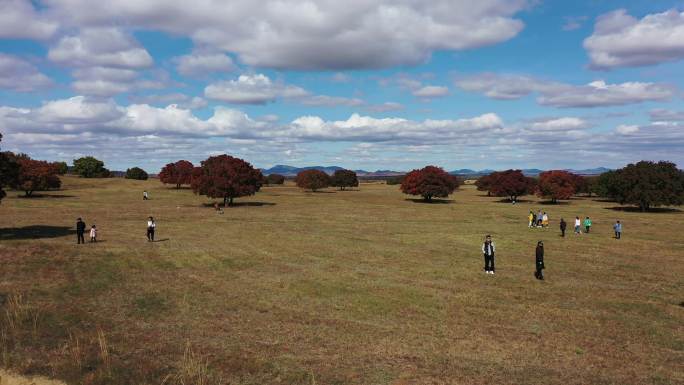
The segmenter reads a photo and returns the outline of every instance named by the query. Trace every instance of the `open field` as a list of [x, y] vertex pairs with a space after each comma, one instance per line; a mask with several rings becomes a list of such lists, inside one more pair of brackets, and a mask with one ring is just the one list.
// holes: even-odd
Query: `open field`
[[[45, 375], [75, 384], [276, 384], [684, 384], [684, 212], [643, 213], [612, 210], [618, 204], [583, 197], [565, 204], [541, 205], [534, 197], [511, 206], [465, 185], [448, 203], [423, 204], [407, 200], [394, 185], [362, 184], [359, 191], [305, 193], [292, 186], [266, 187], [254, 197], [242, 198], [222, 216], [215, 213], [207, 198], [162, 186], [156, 179], [144, 182], [118, 179], [86, 180], [66, 176], [63, 190], [28, 200], [11, 191], [0, 205], [0, 301], [1, 307], [0, 366], [22, 373]], [[74, 222], [78, 216], [98, 225], [100, 243], [75, 245]], [[496, 276], [483, 274], [480, 243], [489, 232], [497, 244]], [[546, 282], [534, 280], [534, 247], [539, 239], [546, 241]], [[551, 219], [551, 229], [528, 229], [526, 216], [530, 208], [547, 210]], [[572, 217], [592, 217], [592, 234], [579, 236], [572, 235]], [[145, 240], [146, 216], [157, 218], [157, 243]], [[616, 218], [624, 223], [623, 240], [612, 239], [612, 224]], [[557, 229], [561, 215], [570, 223], [567, 237], [560, 239]], [[141, 200], [143, 188], [151, 192], [151, 201]]]

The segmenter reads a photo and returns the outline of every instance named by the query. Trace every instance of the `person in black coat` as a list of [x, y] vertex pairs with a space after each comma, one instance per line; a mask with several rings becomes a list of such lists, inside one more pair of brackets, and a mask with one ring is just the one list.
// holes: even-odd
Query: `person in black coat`
[[86, 226], [85, 222], [79, 217], [77, 220], [76, 226], [77, 238], [77, 244], [81, 244], [81, 243], [85, 244], [84, 234]]
[[561, 236], [564, 238], [567, 225], [567, 224], [562, 217], [560, 220], [560, 224]]
[[544, 263], [544, 253], [543, 242], [539, 241], [536, 248], [536, 266], [535, 277], [540, 280], [544, 280], [543, 273], [543, 269], [545, 268]]

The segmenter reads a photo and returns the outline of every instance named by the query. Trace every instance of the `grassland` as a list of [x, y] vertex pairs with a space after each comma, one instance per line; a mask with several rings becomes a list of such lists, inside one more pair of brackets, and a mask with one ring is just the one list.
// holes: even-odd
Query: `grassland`
[[[290, 185], [266, 188], [218, 215], [207, 198], [162, 186], [158, 181], [88, 180], [66, 177], [63, 190], [32, 199], [20, 198], [13, 192], [0, 205], [0, 366], [21, 373], [46, 375], [73, 384], [555, 384], [684, 384], [684, 213], [677, 211], [644, 214], [610, 209], [618, 204], [582, 197], [561, 205], [545, 205], [533, 198], [513, 205], [483, 195], [466, 185], [446, 203], [424, 204], [405, 199], [396, 186], [363, 183], [358, 191], [305, 193]], [[589, 215], [595, 224], [590, 235], [558, 237], [558, 217], [571, 218]], [[498, 248], [496, 276], [484, 275], [479, 248], [484, 234], [492, 234]], [[79, 216], [100, 229], [98, 244], [75, 245], [74, 222]], [[534, 280], [534, 246], [540, 238], [546, 244], [546, 282]], [[527, 229], [526, 216], [530, 208], [550, 212], [551, 229]], [[157, 243], [145, 240], [146, 218], [157, 217]], [[616, 218], [624, 223], [623, 240], [612, 239], [612, 224]], [[152, 200], [142, 201], [142, 190], [149, 190]]]

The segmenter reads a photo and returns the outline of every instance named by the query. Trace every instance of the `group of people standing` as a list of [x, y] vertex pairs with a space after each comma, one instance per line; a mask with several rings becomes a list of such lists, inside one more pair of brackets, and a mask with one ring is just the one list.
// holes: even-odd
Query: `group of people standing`
[[[79, 217], [77, 220], [76, 226], [77, 240], [77, 244], [85, 244], [85, 239], [84, 235], [86, 230], [86, 223]], [[93, 224], [90, 229], [89, 235], [91, 243], [97, 242], [97, 228], [95, 224]]]
[[534, 227], [543, 228], [548, 227], [549, 223], [549, 218], [546, 212], [542, 212], [540, 209], [537, 214], [531, 209], [528, 216], [529, 222], [528, 227], [530, 228]]

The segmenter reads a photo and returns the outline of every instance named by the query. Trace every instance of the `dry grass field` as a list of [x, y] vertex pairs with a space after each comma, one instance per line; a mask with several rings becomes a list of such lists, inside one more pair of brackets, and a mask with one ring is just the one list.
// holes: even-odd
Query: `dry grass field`
[[[161, 185], [156, 179], [144, 182], [118, 179], [90, 180], [65, 177], [64, 189], [27, 200], [12, 191], [0, 205], [0, 367], [24, 374], [48, 376], [72, 384], [634, 384], [684, 384], [684, 213], [673, 209], [649, 214], [614, 209], [617, 203], [582, 197], [560, 205], [544, 205], [533, 197], [514, 206], [486, 196], [466, 185], [445, 203], [422, 204], [408, 199], [394, 186], [363, 183], [358, 191], [303, 192], [291, 185], [264, 188], [256, 196], [240, 199], [221, 216], [210, 207], [211, 200]], [[592, 217], [595, 226], [589, 235], [559, 237], [558, 220], [562, 215], [568, 222], [577, 215]], [[484, 234], [492, 234], [497, 246], [497, 274], [484, 275], [480, 247]], [[79, 217], [99, 228], [100, 243], [76, 246], [75, 219]], [[534, 280], [534, 247], [540, 238], [546, 245], [546, 282]], [[551, 229], [527, 229], [527, 212], [541, 208], [550, 213]], [[157, 218], [157, 243], [145, 241], [146, 216]], [[624, 223], [623, 240], [612, 239], [612, 224], [616, 218]], [[151, 200], [142, 201], [142, 190], [150, 190]]]

